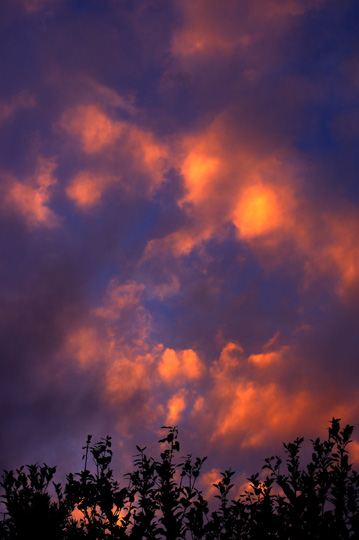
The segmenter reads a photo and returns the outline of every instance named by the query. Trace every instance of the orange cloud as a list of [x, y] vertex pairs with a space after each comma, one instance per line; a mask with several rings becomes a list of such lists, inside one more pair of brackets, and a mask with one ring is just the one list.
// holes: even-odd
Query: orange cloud
[[121, 408], [134, 400], [140, 403], [136, 414], [146, 414], [149, 424], [162, 423], [177, 423], [182, 417], [186, 409], [191, 410], [198, 398], [195, 389], [191, 387], [205, 375], [204, 365], [195, 351], [191, 349], [183, 350], [165, 349], [161, 343], [155, 343], [151, 337], [151, 315], [143, 305], [144, 285], [133, 281], [121, 284], [116, 280], [112, 280], [100, 306], [93, 311], [87, 324], [72, 330], [67, 338], [66, 353], [72, 356], [84, 370], [99, 368], [99, 383], [102, 387], [104, 399]]
[[218, 119], [202, 134], [195, 138], [191, 137], [184, 142], [185, 149], [192, 148], [184, 158], [181, 168], [186, 190], [185, 197], [178, 202], [180, 206], [187, 204], [201, 217], [205, 232], [215, 232], [219, 225], [232, 222], [237, 229], [239, 236], [247, 240], [292, 226], [289, 215], [295, 204], [290, 178], [279, 160], [272, 156], [261, 155], [256, 151], [239, 141], [237, 146], [229, 151], [225, 146], [227, 142], [222, 138], [225, 127], [222, 119]]
[[155, 297], [163, 301], [164, 299], [174, 295], [178, 294], [180, 290], [180, 281], [176, 275], [172, 275], [169, 280], [164, 282], [157, 285], [153, 285], [150, 287], [148, 287], [148, 291], [151, 297]]
[[94, 314], [103, 320], [107, 327], [108, 332], [117, 341], [119, 348], [124, 343], [140, 349], [146, 351], [150, 348], [149, 335], [152, 327], [150, 313], [146, 310], [142, 304], [142, 296], [145, 288], [143, 284], [134, 281], [130, 281], [124, 284], [119, 284], [115, 278], [110, 283], [106, 293], [103, 305], [95, 310]]
[[263, 350], [267, 350], [273, 346], [271, 345], [274, 345], [278, 339], [280, 335], [280, 331], [277, 331], [268, 341], [263, 347]]
[[129, 190], [134, 190], [140, 181], [149, 194], [165, 181], [165, 175], [168, 169], [169, 148], [151, 133], [127, 121], [114, 120], [97, 105], [81, 105], [67, 110], [62, 116], [59, 123], [62, 130], [78, 142], [83, 153], [98, 159], [95, 172], [81, 171], [71, 181], [66, 191], [67, 195], [83, 208], [91, 207], [99, 201], [104, 191], [119, 180]]
[[290, 347], [283, 347], [272, 353], [246, 356], [242, 347], [235, 343], [229, 343], [223, 347], [219, 359], [213, 363], [209, 373], [212, 386], [203, 396], [197, 397], [191, 412], [192, 421], [199, 424], [209, 431], [212, 444], [220, 439], [222, 446], [235, 444], [243, 448], [258, 447], [286, 434], [290, 437], [294, 428], [308, 423], [309, 417], [314, 427], [319, 420], [325, 421], [325, 416], [319, 411], [326, 409], [317, 405], [323, 397], [299, 386], [296, 390], [287, 390], [278, 380], [278, 371], [266, 371], [266, 378], [260, 377], [260, 373], [251, 371], [250, 366], [261, 368], [274, 362], [286, 368], [286, 354], [292, 354]]
[[258, 354], [249, 356], [248, 361], [254, 364], [259, 367], [266, 367], [272, 365], [273, 363], [277, 363], [281, 361], [284, 353], [286, 349], [286, 346], [279, 351], [276, 351]]
[[59, 225], [59, 220], [55, 213], [50, 209], [48, 205], [53, 187], [57, 182], [52, 173], [56, 167], [54, 160], [40, 158], [34, 175], [28, 178], [23, 183], [15, 180], [10, 181], [7, 192], [5, 197], [6, 203], [16, 209], [24, 218], [27, 224], [31, 227], [43, 226], [50, 227], [55, 227]]
[[144, 291], [144, 285], [135, 281], [129, 281], [124, 284], [119, 284], [116, 279], [111, 280], [107, 290], [105, 299], [104, 306], [96, 310], [96, 314], [108, 320], [116, 320], [118, 317], [120, 312], [127, 308], [136, 308], [140, 305], [141, 297]]
[[132, 349], [125, 350], [124, 353], [115, 356], [107, 366], [105, 374], [105, 383], [106, 393], [114, 402], [125, 402], [129, 400], [140, 392], [149, 391], [151, 387], [151, 370], [153, 358], [151, 354], [142, 355], [138, 354], [136, 355]]
[[80, 106], [67, 110], [64, 114], [60, 122], [61, 127], [80, 140], [81, 145], [84, 152], [90, 154], [98, 152], [110, 145], [112, 145], [118, 140], [123, 129], [123, 124], [112, 120], [95, 105], [90, 105], [86, 106]]
[[359, 464], [359, 442], [356, 440], [355, 440], [351, 443], [350, 452], [350, 458], [356, 466]]
[[282, 0], [257, 0], [256, 2], [240, 3], [235, 0], [229, 0], [220, 5], [214, 0], [199, 0], [195, 2], [188, 0], [179, 0], [178, 5], [183, 18], [183, 24], [174, 34], [172, 46], [172, 51], [175, 56], [182, 58], [194, 58], [198, 59], [212, 55], [228, 55], [237, 50], [244, 50], [248, 56], [251, 49], [263, 40], [270, 41], [270, 36], [274, 42], [281, 33], [289, 27], [294, 19], [305, 14], [309, 10], [318, 9], [324, 0], [291, 0], [283, 2]]
[[[143, 408], [151, 408], [147, 411], [151, 413], [151, 421], [155, 422], [157, 418], [156, 409], [159, 415], [162, 410], [162, 422], [164, 415], [162, 406], [155, 401], [155, 391], [153, 381], [155, 381], [155, 365], [162, 351], [162, 346], [155, 346], [131, 339], [131, 334], [127, 335], [125, 327], [122, 331], [110, 321], [103, 325], [104, 319], [95, 317], [91, 324], [72, 330], [67, 339], [66, 350], [79, 364], [83, 370], [93, 370], [99, 367], [98, 376], [98, 382], [102, 385], [103, 398], [110, 401], [116, 406], [122, 406], [134, 399], [139, 400], [137, 413], [135, 410], [134, 415], [143, 412]], [[126, 421], [132, 421], [129, 416]], [[137, 334], [142, 334], [140, 329]]]
[[[298, 429], [303, 429], [303, 433], [315, 433], [319, 425], [324, 425], [330, 416], [346, 418], [353, 418], [358, 401], [357, 397], [348, 404], [343, 401], [309, 386], [300, 384], [290, 388], [282, 381], [281, 369], [286, 371], [289, 359], [292, 371], [301, 359], [295, 357], [295, 347], [284, 346], [271, 353], [246, 356], [242, 347], [235, 343], [229, 343], [224, 346], [218, 359], [211, 366], [209, 374], [212, 386], [201, 396], [197, 397], [190, 414], [192, 422], [208, 434], [210, 443], [215, 446], [220, 440], [221, 447], [258, 448], [283, 438], [289, 440], [294, 435], [298, 435]], [[263, 367], [271, 367], [275, 361], [277, 368], [262, 372]]]
[[166, 424], [169, 425], [177, 425], [180, 419], [182, 414], [186, 407], [186, 397], [187, 391], [182, 389], [171, 397], [167, 404], [168, 414], [167, 413]]
[[194, 380], [200, 378], [203, 373], [204, 367], [197, 354], [192, 350], [176, 351], [172, 349], [166, 349], [163, 354], [160, 362], [158, 366], [158, 370], [161, 377], [165, 382], [171, 383], [174, 381], [183, 379]]
[[216, 182], [216, 180], [223, 170], [221, 166], [223, 164], [219, 158], [208, 154], [208, 152], [202, 151], [200, 148], [195, 151], [190, 151], [188, 155], [185, 158], [181, 167], [181, 172], [185, 180], [186, 195], [179, 203], [180, 206], [187, 202], [194, 202], [198, 203], [206, 197], [208, 188], [212, 182]]
[[248, 142], [241, 133], [232, 133], [229, 115], [221, 115], [201, 132], [184, 136], [176, 160], [177, 166], [183, 178], [184, 193], [177, 203], [189, 218], [185, 226], [160, 239], [153, 239], [147, 244], [144, 259], [172, 253], [177, 256], [184, 256], [213, 238], [220, 240], [228, 235], [228, 225], [233, 226], [238, 240], [247, 244], [256, 254], [264, 266], [287, 265], [290, 257], [303, 264], [303, 283], [308, 284], [325, 274], [333, 276], [337, 283], [336, 291], [342, 296], [358, 281], [358, 244], [356, 239], [358, 227], [357, 209], [350, 207], [336, 211], [315, 207], [299, 190], [298, 177], [303, 184], [305, 170], [300, 170], [296, 160], [289, 158], [293, 151], [289, 149], [277, 151], [278, 155], [261, 150]]
[[155, 137], [149, 132], [141, 129], [135, 126], [128, 126], [128, 148], [134, 161], [138, 168], [151, 176], [152, 182], [151, 188], [154, 189], [165, 180], [164, 175], [168, 168], [167, 160], [169, 156], [169, 152], [166, 146], [155, 139]]
[[164, 417], [163, 405], [156, 402], [154, 384], [156, 387], [156, 368], [158, 360], [163, 351], [163, 346], [154, 344], [149, 339], [150, 317], [141, 303], [143, 286], [134, 282], [120, 284], [114, 279], [110, 284], [101, 306], [93, 310], [89, 317], [87, 324], [72, 330], [67, 339], [66, 352], [76, 360], [83, 370], [98, 370], [98, 383], [102, 391], [102, 398], [121, 410], [135, 400], [137, 405], [129, 416], [119, 418], [119, 425], [126, 430], [135, 417], [143, 414], [150, 419], [151, 423], [160, 422], [158, 415], [162, 414], [162, 422]]
[[339, 291], [344, 293], [347, 288], [354, 284], [359, 285], [359, 245], [358, 241], [359, 223], [359, 214], [358, 209], [349, 209], [336, 215], [329, 215], [326, 220], [327, 224], [328, 238], [328, 243], [324, 246], [319, 264], [324, 270], [335, 266], [340, 277], [339, 287]]
[[262, 347], [262, 353], [256, 354], [251, 354], [248, 358], [248, 363], [260, 368], [272, 367], [274, 365], [282, 365], [286, 363], [286, 359], [287, 355], [291, 353], [290, 347], [286, 345], [280, 346], [280, 348], [277, 344], [277, 350], [270, 351], [274, 346], [276, 344], [280, 334], [278, 330], [271, 339], [266, 343]]
[[202, 0], [195, 2], [185, 0], [179, 4], [183, 17], [183, 25], [180, 29], [176, 31], [173, 38], [172, 51], [175, 56], [184, 57], [216, 53], [227, 54], [233, 51], [238, 45], [246, 46], [250, 40], [250, 34], [240, 29], [236, 33], [234, 30], [235, 22], [238, 23], [238, 7], [232, 0], [226, 3], [225, 9], [212, 1], [206, 2]]
[[306, 286], [323, 275], [335, 277], [336, 285], [336, 290], [338, 294], [345, 298], [348, 292], [359, 286], [359, 247], [357, 239], [359, 227], [358, 209], [348, 204], [348, 208], [329, 211], [324, 209], [320, 212], [309, 208], [307, 214], [303, 215], [301, 226], [297, 227], [293, 234], [297, 249], [306, 259]]
[[201, 474], [199, 478], [199, 483], [200, 487], [204, 494], [204, 496], [207, 500], [211, 498], [217, 494], [217, 490], [213, 484], [217, 484], [222, 479], [221, 472], [218, 468], [212, 468], [212, 469]]
[[67, 338], [67, 345], [66, 345], [68, 353], [79, 362], [82, 367], [88, 367], [100, 361], [107, 354], [106, 347], [95, 328], [90, 326], [86, 326], [73, 330]]
[[237, 368], [239, 364], [239, 361], [244, 354], [244, 351], [241, 345], [237, 343], [230, 342], [224, 346], [221, 352], [219, 361], [215, 363], [213, 369], [219, 373], [226, 372], [233, 368]]
[[121, 178], [115, 178], [105, 174], [96, 174], [89, 171], [80, 171], [71, 181], [66, 190], [67, 196], [75, 202], [79, 207], [86, 208], [90, 207], [97, 203], [100, 200], [104, 190], [111, 184], [119, 180]]
[[234, 213], [233, 222], [238, 230], [239, 236], [245, 239], [249, 239], [257, 237], [264, 234], [270, 233], [283, 226], [289, 221], [284, 214], [289, 204], [284, 204], [280, 201], [279, 194], [274, 186], [266, 186], [260, 183], [259, 184], [251, 185], [244, 189], [241, 195], [237, 206]]
[[[314, 414], [312, 409], [314, 398], [308, 391], [299, 389], [289, 394], [275, 381], [262, 382], [258, 380], [249, 379], [242, 359], [242, 363], [235, 362], [234, 358], [229, 362], [228, 353], [225, 348], [219, 361], [214, 364], [212, 372], [214, 388], [209, 399], [212, 408], [216, 413], [212, 414], [205, 410], [201, 414], [209, 414], [211, 418], [210, 422], [213, 427], [212, 434], [212, 440], [235, 441], [242, 447], [259, 446], [266, 443], [285, 431], [289, 432], [311, 413]], [[247, 360], [253, 363], [253, 354]], [[261, 362], [255, 363], [257, 366], [261, 367]], [[275, 361], [281, 361], [280, 357]]]
[[181, 142], [181, 150], [178, 157], [178, 167], [183, 178], [184, 182], [185, 193], [183, 198], [179, 200], [179, 206], [195, 206], [200, 207], [202, 204], [207, 203], [212, 199], [214, 195], [218, 196], [217, 203], [222, 199], [220, 190], [218, 189], [219, 179], [222, 179], [222, 192], [225, 183], [229, 181], [228, 176], [233, 164], [233, 157], [229, 162], [225, 159], [230, 157], [230, 153], [226, 148], [226, 143], [230, 137], [226, 134], [225, 121], [221, 115], [204, 130], [196, 134], [185, 135]]
[[197, 229], [188, 227], [170, 234], [164, 238], [158, 239], [153, 239], [149, 241], [146, 247], [142, 262], [146, 262], [146, 259], [159, 256], [173, 253], [177, 256], [184, 256], [189, 254], [193, 249], [204, 241], [209, 239], [213, 233], [211, 230], [204, 230], [199, 227]]
[[[83, 369], [93, 369], [98, 365], [103, 391], [103, 397], [121, 410], [134, 400], [139, 403], [136, 414], [145, 415], [151, 425], [160, 422], [174, 425], [186, 419], [199, 431], [204, 431], [209, 442], [215, 447], [219, 440], [222, 448], [235, 444], [243, 448], [256, 448], [283, 437], [289, 439], [302, 426], [306, 433], [312, 428], [314, 433], [318, 425], [327, 421], [328, 415], [347, 417], [354, 413], [346, 404], [318, 392], [318, 389], [299, 384], [289, 389], [282, 383], [290, 363], [292, 371], [300, 362], [294, 345], [278, 345], [278, 331], [262, 348], [262, 352], [248, 355], [239, 343], [229, 342], [224, 345], [218, 358], [209, 369], [205, 368], [196, 351], [192, 349], [183, 350], [165, 349], [162, 344], [153, 342], [151, 335], [151, 315], [143, 305], [145, 285], [133, 281], [122, 284], [114, 279], [110, 284], [102, 305], [92, 312], [93, 321], [71, 332], [67, 342], [67, 352], [72, 355]], [[200, 391], [198, 382], [205, 383]]]
[[146, 257], [158, 255], [161, 251], [165, 253], [171, 251], [178, 256], [186, 255], [194, 248], [213, 237], [219, 239], [228, 235], [228, 224], [234, 225], [239, 238], [248, 242], [260, 240], [261, 245], [277, 243], [287, 236], [294, 226], [293, 213], [296, 205], [293, 172], [275, 156], [261, 153], [254, 149], [237, 134], [231, 132], [228, 116], [221, 115], [201, 133], [184, 136], [176, 158], [177, 166], [183, 178], [184, 194], [177, 203], [189, 217], [191, 223], [160, 240], [154, 239], [150, 241], [146, 249]]

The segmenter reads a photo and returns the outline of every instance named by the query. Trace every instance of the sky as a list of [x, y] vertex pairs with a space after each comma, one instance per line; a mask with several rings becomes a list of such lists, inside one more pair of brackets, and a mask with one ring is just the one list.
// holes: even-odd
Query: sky
[[[120, 471], [128, 472], [136, 444], [155, 449], [161, 425], [178, 425], [183, 451], [209, 457], [205, 478], [215, 481], [219, 470], [230, 466], [238, 472], [239, 481], [260, 469], [265, 457], [281, 451], [281, 442], [325, 435], [331, 418], [358, 425], [359, 293], [359, 4], [352, 0], [14, 0], [0, 3], [0, 249], [0, 343], [1, 469], [42, 461], [68, 472], [81, 465], [82, 447], [89, 432], [96, 438], [112, 435]], [[352, 455], [359, 460], [359, 444], [355, 441]]]

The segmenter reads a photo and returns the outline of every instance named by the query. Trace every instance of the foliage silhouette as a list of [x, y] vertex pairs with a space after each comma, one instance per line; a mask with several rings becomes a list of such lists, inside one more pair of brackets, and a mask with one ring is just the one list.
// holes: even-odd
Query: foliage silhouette
[[[349, 461], [348, 450], [354, 426], [340, 427], [340, 419], [333, 418], [330, 424], [327, 440], [313, 439], [311, 461], [302, 469], [300, 463], [301, 437], [284, 446], [286, 457], [272, 456], [266, 459], [262, 473], [256, 473], [249, 478], [250, 486], [238, 499], [231, 499], [233, 470], [229, 469], [221, 473], [222, 479], [215, 485], [219, 502], [215, 511], [209, 512], [208, 502], [196, 485], [206, 458], [194, 458], [189, 454], [177, 462], [176, 457], [180, 449], [177, 427], [164, 426], [167, 435], [159, 441], [163, 449], [158, 460], [146, 455], [146, 448], [136, 447], [138, 452], [134, 457], [134, 470], [125, 475], [126, 485], [122, 486], [114, 479], [111, 467], [112, 453], [110, 436], [94, 444], [90, 435], [83, 449], [84, 468], [81, 472], [68, 475], [64, 488], [53, 480], [56, 468], [37, 464], [10, 471], [5, 471], [0, 484], [3, 491], [2, 499], [6, 509], [0, 524], [0, 540], [26, 540], [24, 539], [51, 540], [167, 539], [252, 540], [336, 540], [359, 539], [359, 476]], [[54, 489], [57, 497], [51, 497], [49, 493], [50, 484]]]

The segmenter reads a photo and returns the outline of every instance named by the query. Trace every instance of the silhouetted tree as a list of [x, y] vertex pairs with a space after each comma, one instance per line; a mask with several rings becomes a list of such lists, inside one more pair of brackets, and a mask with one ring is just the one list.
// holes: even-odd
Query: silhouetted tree
[[[221, 473], [222, 479], [216, 484], [218, 504], [216, 510], [209, 513], [208, 502], [198, 488], [197, 483], [205, 458], [194, 458], [189, 454], [177, 462], [176, 456], [180, 450], [177, 427], [164, 427], [168, 434], [158, 442], [167, 445], [157, 460], [146, 455], [146, 448], [137, 446], [133, 471], [125, 475], [126, 485], [122, 486], [113, 478], [111, 438], [107, 437], [92, 445], [91, 435], [83, 448], [84, 469], [80, 472], [68, 475], [64, 488], [53, 480], [56, 468], [37, 464], [10, 471], [5, 471], [0, 484], [3, 490], [2, 499], [6, 510], [0, 523], [0, 539], [75, 540], [145, 539], [150, 540], [202, 539], [215, 540], [352, 540], [359, 539], [359, 476], [349, 461], [348, 447], [351, 442], [353, 426], [340, 427], [340, 420], [332, 418], [326, 441], [312, 440], [312, 454], [309, 463], [302, 467], [300, 461], [302, 437], [284, 446], [285, 461], [279, 455], [267, 458], [263, 467], [266, 476], [257, 472], [249, 478], [250, 488], [236, 499], [231, 499], [233, 471], [229, 469]], [[56, 496], [50, 496], [48, 488], [52, 485]]]

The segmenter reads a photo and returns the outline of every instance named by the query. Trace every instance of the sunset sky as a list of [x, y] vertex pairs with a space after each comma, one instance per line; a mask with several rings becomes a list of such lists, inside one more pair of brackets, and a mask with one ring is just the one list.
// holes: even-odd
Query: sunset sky
[[[240, 481], [260, 468], [264, 457], [281, 451], [281, 442], [324, 435], [333, 415], [359, 427], [359, 31], [359, 2], [352, 0], [5, 0], [0, 3], [0, 213], [1, 219], [0, 390], [1, 422], [0, 469], [44, 461], [68, 471], [81, 463], [81, 448], [89, 432], [97, 438], [112, 434], [121, 472], [128, 470], [136, 444], [153, 448], [162, 425], [179, 425], [183, 451], [209, 457], [205, 478], [215, 481], [218, 468], [233, 466]], [[359, 459], [359, 443], [354, 443], [354, 455]]]

